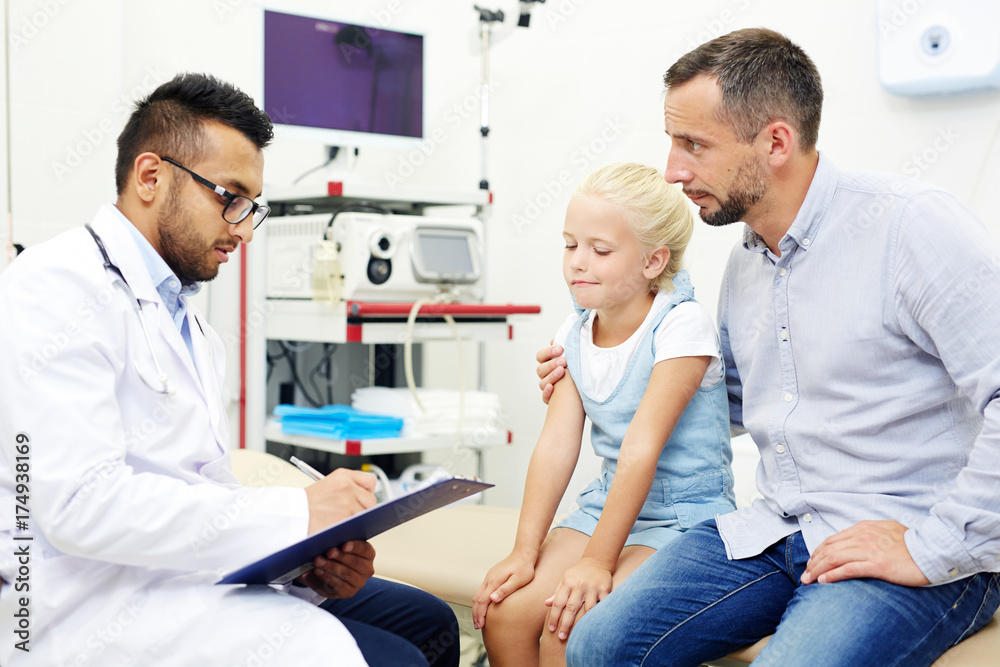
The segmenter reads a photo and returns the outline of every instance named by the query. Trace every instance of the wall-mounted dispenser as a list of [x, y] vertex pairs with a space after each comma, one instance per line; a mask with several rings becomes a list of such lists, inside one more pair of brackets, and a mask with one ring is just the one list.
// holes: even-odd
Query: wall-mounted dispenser
[[878, 0], [878, 66], [880, 81], [887, 91], [894, 94], [911, 96], [961, 93], [1000, 87], [1000, 3], [995, 0]]

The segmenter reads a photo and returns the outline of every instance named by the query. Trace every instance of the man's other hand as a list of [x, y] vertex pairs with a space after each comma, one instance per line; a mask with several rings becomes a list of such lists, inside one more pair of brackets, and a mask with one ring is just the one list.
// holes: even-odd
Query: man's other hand
[[548, 404], [552, 394], [555, 383], [565, 376], [567, 364], [562, 346], [553, 345], [541, 349], [536, 355], [536, 359], [539, 363], [536, 372], [540, 380], [539, 387], [542, 392], [543, 403]]
[[814, 582], [827, 583], [856, 578], [874, 578], [905, 586], [923, 586], [930, 583], [911, 557], [904, 541], [906, 527], [893, 520], [863, 521], [824, 540], [813, 553], [801, 578], [803, 585]]

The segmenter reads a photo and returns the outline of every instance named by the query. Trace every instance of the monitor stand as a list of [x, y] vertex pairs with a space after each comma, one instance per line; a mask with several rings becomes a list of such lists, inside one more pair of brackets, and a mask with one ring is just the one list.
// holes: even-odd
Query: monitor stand
[[359, 152], [358, 147], [343, 146], [327, 146], [329, 159], [323, 169], [323, 176], [326, 181], [353, 182], [359, 179], [357, 164]]
[[356, 181], [358, 177], [356, 168], [359, 150], [357, 147], [328, 146], [326, 148], [328, 158], [326, 162], [307, 171], [298, 176], [292, 183], [292, 186], [306, 179], [313, 180], [320, 178], [326, 182], [333, 181], [343, 182]]

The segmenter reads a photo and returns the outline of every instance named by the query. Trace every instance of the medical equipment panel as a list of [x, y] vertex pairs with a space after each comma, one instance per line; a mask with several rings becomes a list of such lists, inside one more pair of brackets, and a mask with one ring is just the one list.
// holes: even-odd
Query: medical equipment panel
[[308, 299], [331, 301], [413, 302], [419, 299], [432, 299], [447, 294], [448, 301], [477, 302], [482, 300], [482, 222], [475, 218], [454, 218], [355, 212], [343, 212], [332, 217], [324, 213], [269, 219], [267, 293], [268, 298]]

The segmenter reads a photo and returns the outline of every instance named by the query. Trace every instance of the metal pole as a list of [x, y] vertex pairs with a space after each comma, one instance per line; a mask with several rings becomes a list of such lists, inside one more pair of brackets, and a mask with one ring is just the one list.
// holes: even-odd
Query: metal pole
[[489, 107], [489, 92], [490, 80], [489, 59], [490, 39], [492, 27], [490, 22], [484, 21], [481, 24], [482, 81], [481, 86], [481, 142], [482, 176], [479, 186], [481, 190], [488, 190], [489, 186], [487, 174], [488, 162]]
[[489, 54], [492, 26], [493, 22], [503, 22], [504, 14], [502, 10], [491, 11], [474, 4], [474, 8], [480, 13], [481, 56], [482, 66], [481, 79], [481, 131], [482, 176], [479, 187], [483, 190], [490, 190], [487, 176], [488, 158], [489, 112], [489, 93], [490, 83]]

